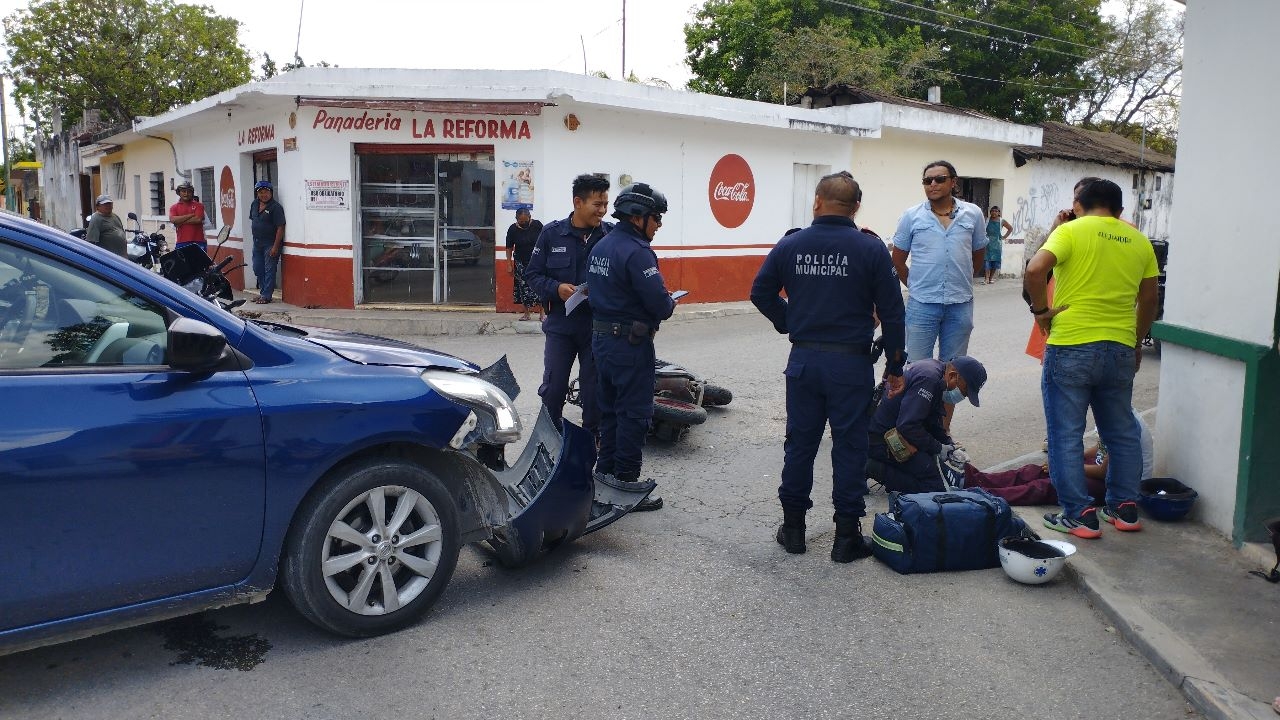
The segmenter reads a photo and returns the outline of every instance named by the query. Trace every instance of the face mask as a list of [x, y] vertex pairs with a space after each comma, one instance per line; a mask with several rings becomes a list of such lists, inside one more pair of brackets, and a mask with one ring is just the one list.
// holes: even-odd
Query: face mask
[[965, 397], [959, 388], [954, 389], [948, 389], [943, 394], [943, 399], [945, 403], [954, 405], [955, 404], [959, 404]]

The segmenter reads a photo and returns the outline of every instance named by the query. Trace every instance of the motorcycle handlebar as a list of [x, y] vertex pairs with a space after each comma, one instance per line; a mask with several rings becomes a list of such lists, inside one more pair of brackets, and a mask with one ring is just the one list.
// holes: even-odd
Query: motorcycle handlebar
[[218, 264], [214, 269], [215, 272], [222, 273], [227, 266], [234, 260], [234, 256], [228, 256], [218, 263]]

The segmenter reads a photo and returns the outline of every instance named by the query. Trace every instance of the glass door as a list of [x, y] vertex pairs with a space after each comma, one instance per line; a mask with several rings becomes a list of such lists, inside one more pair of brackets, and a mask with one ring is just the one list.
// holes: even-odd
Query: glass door
[[364, 303], [453, 304], [494, 305], [494, 173], [492, 153], [400, 153], [370, 152], [358, 155], [360, 223], [359, 292]]

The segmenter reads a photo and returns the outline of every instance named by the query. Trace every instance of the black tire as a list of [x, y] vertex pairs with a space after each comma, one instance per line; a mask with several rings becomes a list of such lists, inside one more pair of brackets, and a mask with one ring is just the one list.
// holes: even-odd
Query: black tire
[[726, 388], [709, 384], [703, 385], [703, 406], [722, 406], [730, 404], [733, 398], [732, 392]]
[[[371, 459], [341, 468], [306, 499], [289, 531], [281, 564], [280, 583], [294, 607], [308, 620], [329, 632], [352, 637], [367, 637], [395, 631], [415, 622], [434, 604], [452, 576], [460, 549], [454, 498], [442, 482], [427, 469], [402, 461]], [[371, 508], [381, 490], [384, 523], [394, 519], [403, 502], [413, 503], [398, 528], [386, 528], [386, 532], [409, 530], [403, 537], [398, 532], [387, 538], [377, 534]], [[342, 520], [364, 539], [361, 545], [333, 534], [350, 535], [335, 522]], [[399, 607], [388, 609], [383, 587], [388, 577], [396, 593], [393, 603]], [[325, 562], [343, 565], [342, 558], [355, 558], [348, 567], [326, 573]], [[368, 613], [355, 612], [339, 601], [339, 593]], [[363, 582], [370, 586], [361, 593]], [[424, 540], [414, 542], [419, 533]]]
[[707, 412], [704, 408], [691, 403], [664, 397], [654, 397], [654, 421], [659, 422], [666, 422], [687, 426], [703, 424], [707, 418]]

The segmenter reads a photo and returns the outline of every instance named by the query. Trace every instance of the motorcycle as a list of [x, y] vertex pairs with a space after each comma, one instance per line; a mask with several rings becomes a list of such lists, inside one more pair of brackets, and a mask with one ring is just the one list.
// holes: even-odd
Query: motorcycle
[[[1162, 320], [1164, 311], [1166, 284], [1166, 270], [1169, 248], [1169, 242], [1165, 240], [1150, 240], [1155, 252], [1159, 273], [1157, 278], [1158, 296], [1156, 320]], [[1145, 346], [1154, 347], [1158, 352], [1160, 348], [1160, 342], [1148, 333], [1141, 343]]]
[[[167, 240], [161, 232], [167, 227], [163, 222], [159, 227], [157, 232], [149, 234], [142, 229], [139, 217], [131, 211], [126, 217], [137, 227], [126, 228], [126, 233], [131, 233], [133, 237], [127, 241], [126, 248], [127, 256], [131, 261], [157, 273], [161, 272], [159, 262], [159, 257], [167, 252]], [[82, 240], [86, 237], [87, 232], [86, 228], [76, 228], [67, 233]], [[92, 219], [92, 214], [86, 218], [86, 222]]]
[[[649, 432], [661, 441], [677, 442], [691, 426], [703, 424], [708, 416], [706, 408], [724, 406], [732, 403], [733, 395], [729, 389], [709, 383], [686, 368], [660, 359], [655, 359], [655, 387], [653, 417]], [[574, 379], [571, 383], [566, 401], [581, 407], [578, 379]]]
[[186, 245], [160, 257], [160, 272], [164, 277], [228, 311], [245, 303], [245, 299], [235, 299], [233, 289], [225, 274], [246, 266], [242, 264], [229, 268], [236, 258], [228, 255], [215, 265], [214, 261], [230, 233], [231, 226], [224, 226], [219, 232], [213, 259], [198, 245]]

